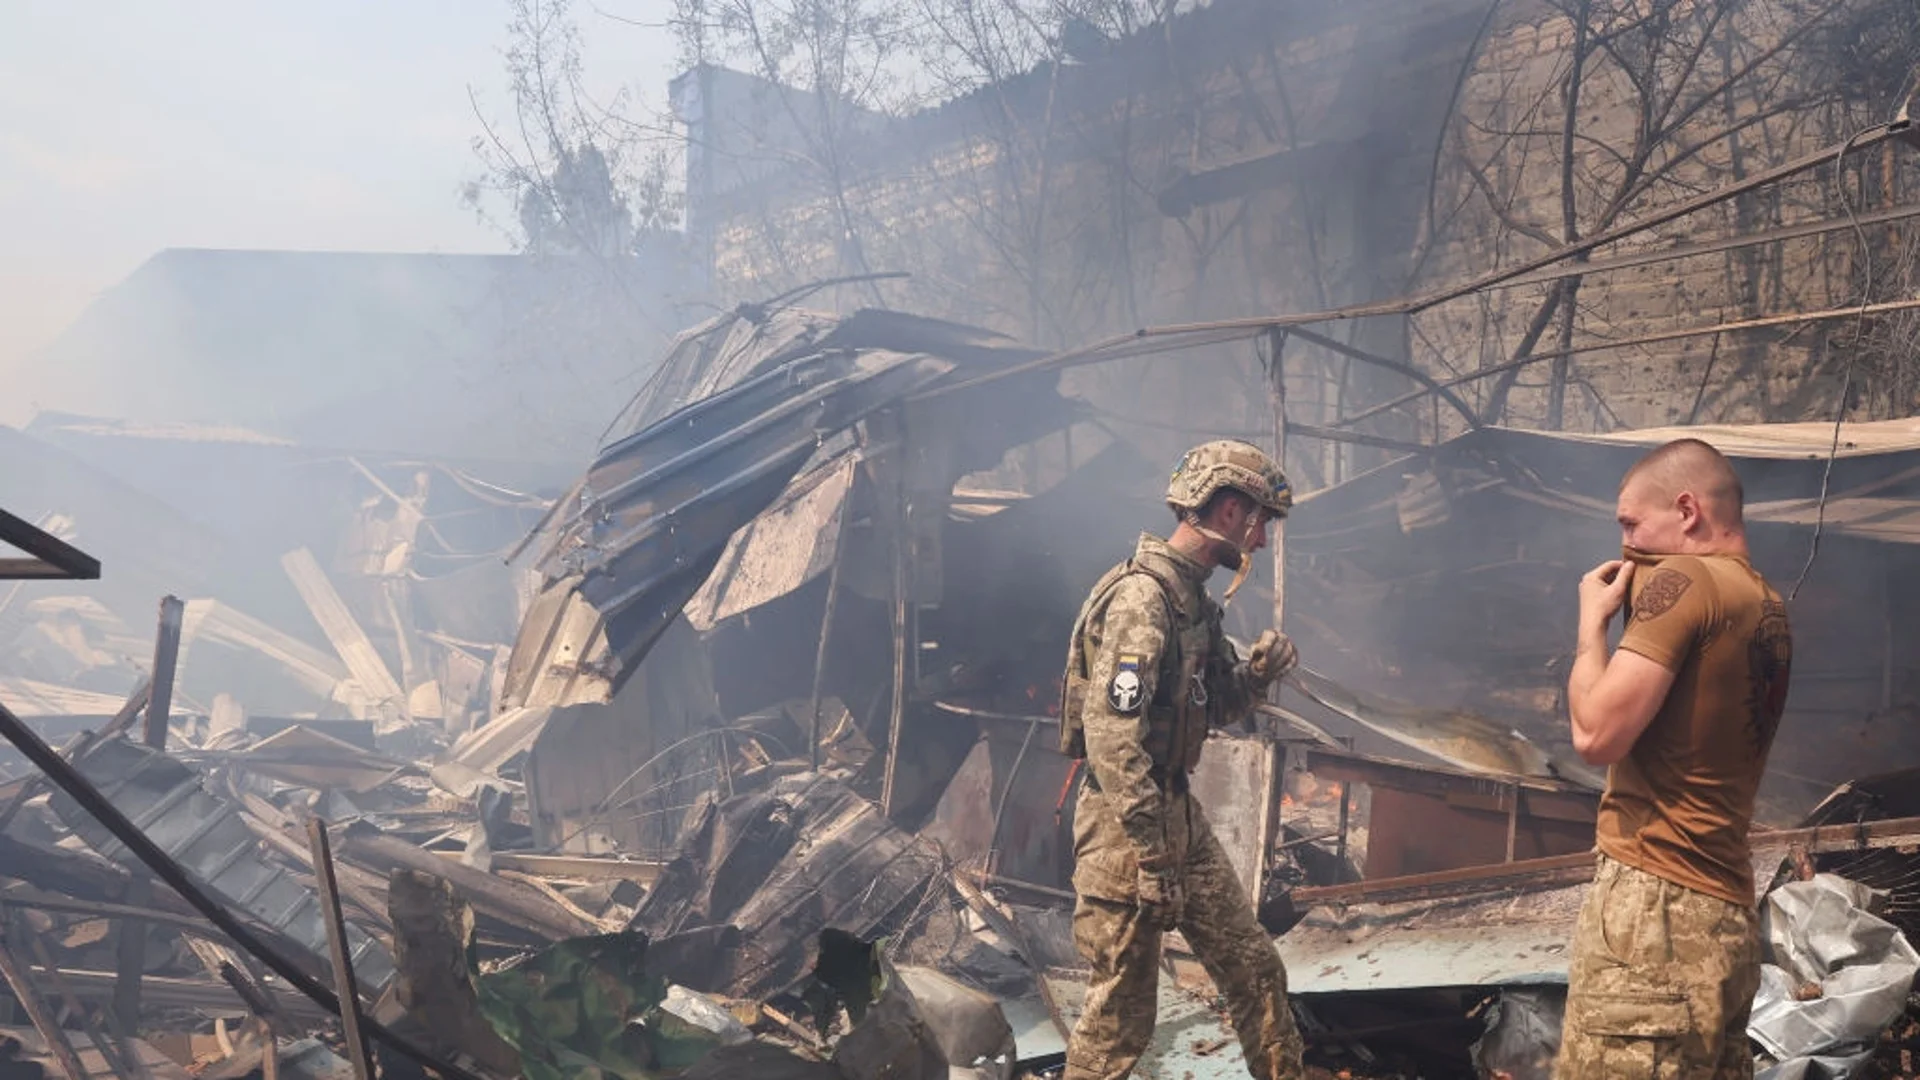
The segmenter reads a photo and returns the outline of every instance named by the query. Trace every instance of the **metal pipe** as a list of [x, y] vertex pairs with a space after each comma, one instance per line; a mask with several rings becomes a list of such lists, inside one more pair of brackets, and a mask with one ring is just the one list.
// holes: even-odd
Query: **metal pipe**
[[316, 816], [308, 820], [309, 841], [336, 987], [348, 1058], [354, 1069], [357, 1080], [373, 1080], [374, 1073], [362, 1027], [363, 1022], [355, 975], [335, 878], [326, 821]]

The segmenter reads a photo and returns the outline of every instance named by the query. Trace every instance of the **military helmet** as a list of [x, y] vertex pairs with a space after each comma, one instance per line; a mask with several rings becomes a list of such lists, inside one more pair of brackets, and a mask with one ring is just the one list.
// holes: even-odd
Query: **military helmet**
[[1292, 503], [1290, 485], [1280, 468], [1267, 454], [1251, 444], [1240, 440], [1216, 440], [1196, 446], [1185, 454], [1171, 475], [1166, 502], [1179, 514], [1197, 513], [1216, 492], [1223, 488], [1231, 488], [1244, 494], [1275, 515], [1284, 515]]

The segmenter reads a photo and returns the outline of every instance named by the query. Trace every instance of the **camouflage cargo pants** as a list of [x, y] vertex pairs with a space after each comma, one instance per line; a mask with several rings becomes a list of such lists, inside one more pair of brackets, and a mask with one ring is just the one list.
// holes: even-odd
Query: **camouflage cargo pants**
[[1760, 946], [1755, 912], [1600, 856], [1594, 882], [1579, 915], [1570, 964], [1570, 982], [1563, 1036], [1553, 1080], [1595, 1080], [1636, 1077], [1682, 1080], [1747, 1080], [1754, 1073], [1745, 1030], [1759, 982]]
[[[1083, 790], [1075, 818], [1077, 900], [1073, 925], [1076, 948], [1092, 969], [1083, 1010], [1070, 1040], [1063, 1080], [1123, 1080], [1150, 1044], [1156, 1020], [1162, 931], [1144, 921], [1135, 900], [1135, 849], [1098, 791]], [[1286, 999], [1286, 973], [1269, 934], [1260, 926], [1238, 877], [1208, 826], [1198, 802], [1187, 795], [1169, 796], [1170, 850], [1181, 865], [1186, 908], [1178, 927], [1225, 999], [1252, 1076], [1260, 1080], [1298, 1080], [1302, 1075], [1302, 1043]]]

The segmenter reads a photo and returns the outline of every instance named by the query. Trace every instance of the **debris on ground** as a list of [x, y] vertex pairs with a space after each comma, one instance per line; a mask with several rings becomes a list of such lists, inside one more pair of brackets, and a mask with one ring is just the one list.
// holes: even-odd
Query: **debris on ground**
[[[336, 541], [289, 540], [267, 560], [282, 603], [255, 611], [207, 596], [166, 603], [153, 643], [83, 595], [0, 615], [32, 623], [35, 648], [0, 670], [8, 738], [59, 758], [0, 758], [0, 949], [26, 1028], [0, 1028], [0, 1078], [73, 1070], [116, 1079], [401, 1076], [754, 1080], [1014, 1080], [1058, 1073], [1087, 978], [1072, 941], [1072, 813], [1085, 773], [1057, 750], [1057, 649], [1099, 552], [1031, 543], [1113, 504], [1110, 477], [1139, 470], [1126, 444], [1106, 440], [1043, 489], [1004, 465], [1019, 448], [1070, 432], [1075, 416], [1048, 377], [973, 382], [1039, 356], [993, 333], [879, 310], [844, 316], [779, 307], [734, 310], [683, 336], [577, 484], [534, 499], [445, 466], [349, 463], [359, 507]], [[1314, 1077], [1546, 1077], [1556, 1054], [1571, 926], [1592, 867], [1593, 779], [1501, 718], [1398, 702], [1304, 671], [1256, 726], [1214, 742], [1193, 787], [1284, 958]], [[1838, 791], [1802, 829], [1755, 834], [1771, 962], [1753, 1026], [1772, 1078], [1912, 1074], [1920, 1023], [1906, 995], [1920, 962], [1911, 945], [1920, 819], [1896, 815], [1906, 785], [1880, 777]], [[1245, 1071], [1221, 998], [1185, 940], [1168, 937], [1156, 1034], [1141, 1076], [1229, 1077]], [[530, 568], [439, 572], [428, 557], [522, 549]]]

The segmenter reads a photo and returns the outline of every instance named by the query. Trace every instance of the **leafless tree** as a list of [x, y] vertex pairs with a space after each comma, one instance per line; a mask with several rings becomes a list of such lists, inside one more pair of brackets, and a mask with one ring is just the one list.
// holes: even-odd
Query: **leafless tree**
[[509, 0], [508, 46], [504, 53], [513, 109], [510, 123], [497, 124], [487, 118], [473, 92], [475, 114], [483, 130], [472, 142], [482, 170], [463, 190], [463, 201], [530, 254], [584, 254], [607, 260], [631, 256], [645, 234], [678, 225], [681, 195], [673, 171], [675, 156], [671, 133], [661, 126], [637, 122], [626, 114], [629, 104], [624, 94], [605, 104], [595, 102], [584, 88], [580, 33], [567, 0]]

